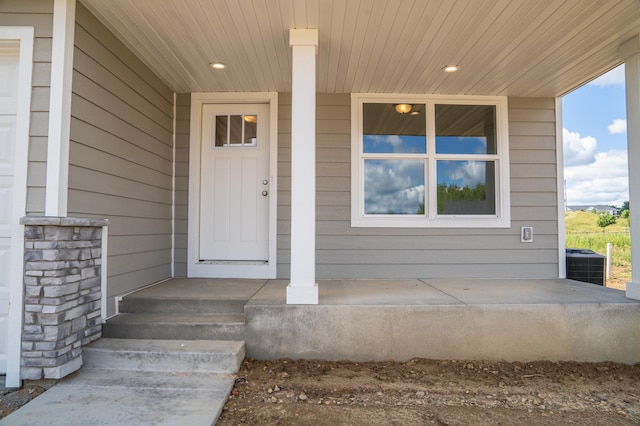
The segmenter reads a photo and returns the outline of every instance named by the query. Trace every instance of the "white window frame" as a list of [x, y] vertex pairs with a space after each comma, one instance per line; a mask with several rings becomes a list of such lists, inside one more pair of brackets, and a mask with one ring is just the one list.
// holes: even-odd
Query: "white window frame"
[[[416, 228], [509, 228], [511, 224], [510, 216], [509, 151], [507, 97], [501, 96], [477, 96], [378, 94], [352, 93], [351, 101], [351, 227], [393, 227]], [[364, 215], [364, 175], [363, 132], [363, 103], [382, 103], [400, 103], [425, 104], [427, 113], [427, 144], [428, 178], [425, 187], [427, 215]], [[496, 107], [496, 131], [497, 155], [495, 172], [497, 185], [496, 192], [496, 215], [436, 215], [436, 178], [435, 163], [438, 158], [435, 154], [435, 104], [468, 105], [491, 105]], [[478, 160], [486, 159], [481, 156]]]

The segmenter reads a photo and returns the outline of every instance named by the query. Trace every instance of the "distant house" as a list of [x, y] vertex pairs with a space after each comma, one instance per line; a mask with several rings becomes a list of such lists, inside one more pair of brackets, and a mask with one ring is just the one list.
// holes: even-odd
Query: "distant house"
[[[2, 0], [0, 8], [0, 337], [10, 335], [0, 342], [0, 375], [7, 371], [7, 383], [15, 383], [20, 374], [20, 328], [25, 317], [24, 303], [38, 302], [40, 287], [25, 295], [23, 285], [40, 277], [24, 276], [25, 217], [44, 217], [46, 235], [54, 235], [56, 219], [109, 219], [103, 232], [103, 315], [115, 315], [120, 296], [172, 277], [276, 278], [288, 281], [287, 303], [318, 303], [317, 279], [488, 278], [564, 278], [562, 135], [560, 97], [615, 67], [626, 62], [630, 164], [640, 164], [640, 92], [640, 9], [636, 0], [519, 2], [326, 0], [202, 0], [198, 1], [66, 0]], [[638, 171], [630, 170], [631, 203], [640, 204]], [[640, 295], [640, 274], [627, 287], [627, 295]], [[70, 283], [60, 291], [77, 292], [77, 283]], [[633, 265], [640, 265], [640, 250], [635, 246]], [[56, 261], [48, 251], [42, 261]], [[537, 238], [521, 238], [526, 231]]]
[[572, 206], [567, 206], [567, 211], [583, 211], [604, 213], [608, 213], [614, 216], [619, 216], [621, 212], [621, 209], [616, 207], [605, 205], [576, 205]]

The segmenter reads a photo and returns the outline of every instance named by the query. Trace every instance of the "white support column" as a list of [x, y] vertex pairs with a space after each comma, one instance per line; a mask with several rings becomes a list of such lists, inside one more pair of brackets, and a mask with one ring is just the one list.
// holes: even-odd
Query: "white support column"
[[627, 127], [628, 149], [629, 189], [630, 223], [631, 243], [632, 281], [627, 283], [626, 294], [628, 298], [640, 300], [640, 170], [637, 166], [640, 162], [640, 36], [635, 36], [621, 46], [621, 52], [625, 62], [626, 90]]
[[318, 29], [290, 29], [290, 46], [292, 46], [292, 79], [291, 182], [291, 279], [286, 292], [286, 304], [318, 304], [318, 287], [315, 281], [315, 232], [316, 188], [315, 130], [316, 108], [316, 62], [318, 39]]
[[76, 0], [54, 0], [53, 29], [49, 117], [47, 163], [45, 215], [50, 216], [65, 217], [67, 213], [68, 177], [70, 119], [73, 63], [75, 16]]

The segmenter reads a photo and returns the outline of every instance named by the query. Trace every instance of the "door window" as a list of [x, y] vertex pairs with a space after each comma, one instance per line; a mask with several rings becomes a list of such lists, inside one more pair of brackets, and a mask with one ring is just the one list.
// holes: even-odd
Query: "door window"
[[257, 147], [257, 115], [216, 115], [214, 122], [214, 147]]

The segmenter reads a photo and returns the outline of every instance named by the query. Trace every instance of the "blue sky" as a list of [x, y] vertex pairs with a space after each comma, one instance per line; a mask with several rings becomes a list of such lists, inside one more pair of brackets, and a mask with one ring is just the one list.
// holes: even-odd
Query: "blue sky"
[[624, 76], [624, 66], [620, 66], [597, 79], [562, 98], [565, 178], [567, 190], [567, 205], [583, 205], [602, 204], [619, 206], [628, 199], [627, 139]]

